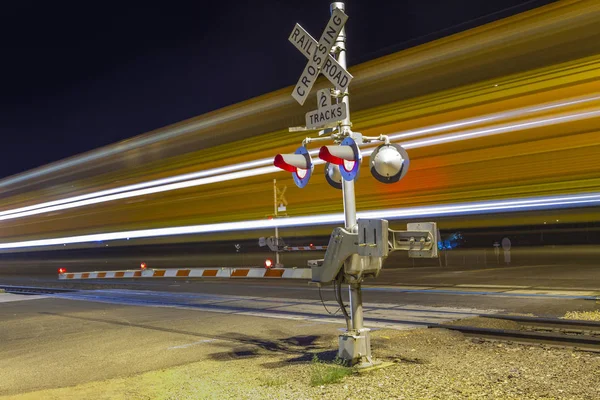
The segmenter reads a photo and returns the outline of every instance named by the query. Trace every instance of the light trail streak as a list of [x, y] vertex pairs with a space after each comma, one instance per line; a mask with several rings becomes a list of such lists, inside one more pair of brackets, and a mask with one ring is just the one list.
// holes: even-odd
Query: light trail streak
[[183, 182], [173, 183], [166, 185], [137, 190], [123, 193], [112, 194], [112, 195], [89, 199], [81, 201], [37, 209], [19, 213], [0, 216], [0, 221], [13, 219], [50, 212], [96, 204], [157, 193], [186, 188], [239, 179], [281, 171], [277, 167], [271, 166], [267, 167], [257, 168], [244, 171], [239, 171], [231, 173], [192, 180]]
[[[0, 243], [0, 249], [8, 250], [22, 248], [53, 246], [60, 246], [68, 244], [79, 244], [100, 241], [125, 240], [139, 238], [151, 238], [192, 234], [199, 234], [240, 231], [247, 230], [256, 230], [317, 225], [327, 225], [343, 223], [344, 217], [342, 213], [295, 217], [282, 219], [264, 220], [256, 220], [163, 228], [94, 234], [56, 238], [15, 242]], [[572, 195], [536, 197], [495, 201], [486, 201], [452, 204], [437, 206], [428, 206], [359, 212], [357, 218], [385, 218], [390, 220], [441, 217], [480, 214], [485, 214], [491, 212], [517, 212], [537, 210], [596, 206], [600, 205], [600, 192]]]
[[[4, 211], [0, 211], [0, 221], [13, 219], [123, 199], [186, 188], [279, 172], [278, 168], [272, 167], [272, 158], [268, 158], [230, 165], [121, 187], [86, 194]], [[594, 111], [564, 115], [559, 117], [541, 118], [527, 122], [505, 125], [493, 128], [479, 129], [421, 140], [401, 143], [404, 148], [409, 149], [510, 132], [522, 129], [527, 129], [600, 116], [600, 110]], [[442, 124], [389, 135], [390, 139], [395, 141], [401, 139], [426, 135], [438, 132], [496, 120], [517, 117], [528, 114], [586, 103], [600, 99], [600, 94], [576, 99], [493, 114], [484, 117], [467, 119], [448, 124]], [[374, 147], [365, 149], [361, 152], [362, 156], [368, 156], [373, 152]], [[323, 160], [317, 159], [312, 161], [316, 165], [324, 164]], [[309, 152], [314, 157], [320, 150], [316, 149]]]

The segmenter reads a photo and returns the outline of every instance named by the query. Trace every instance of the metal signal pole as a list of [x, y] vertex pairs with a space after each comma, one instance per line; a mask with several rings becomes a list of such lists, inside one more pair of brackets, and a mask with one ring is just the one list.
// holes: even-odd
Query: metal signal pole
[[[364, 327], [363, 322], [363, 314], [361, 282], [349, 283], [349, 292], [351, 311], [351, 323], [352, 331], [346, 333], [345, 338], [352, 338], [354, 350], [352, 352], [354, 356], [358, 355], [358, 359], [352, 360], [359, 365], [367, 366], [372, 364], [371, 356], [370, 341], [368, 337], [369, 329]], [[357, 232], [357, 218], [354, 180], [342, 180], [343, 203], [345, 220], [345, 228], [351, 232]], [[337, 60], [340, 66], [345, 69], [347, 68], [346, 51], [346, 36], [344, 27], [340, 32], [335, 43], [335, 47], [337, 55]], [[340, 129], [342, 134], [354, 138], [351, 128], [349, 100], [349, 93], [347, 89], [342, 95], [341, 101], [346, 104], [347, 114], [346, 118], [342, 121]], [[332, 13], [336, 8], [345, 11], [345, 4], [342, 2], [333, 2], [329, 8]], [[360, 263], [360, 257], [357, 255], [352, 255], [345, 263]], [[340, 338], [340, 350], [344, 347], [343, 338]]]
[[[276, 179], [273, 179], [274, 201], [274, 219], [277, 219], [278, 215], [278, 205], [277, 190]], [[275, 267], [279, 267], [280, 265], [280, 256], [279, 251], [276, 251], [275, 254]], [[279, 246], [279, 230], [277, 226], [275, 228], [275, 240], [276, 246]]]
[[[390, 142], [388, 135], [369, 137], [353, 131], [350, 119], [348, 86], [353, 77], [346, 69], [346, 35], [344, 27], [347, 20], [344, 2], [330, 3], [331, 16], [318, 41], [297, 23], [293, 29], [288, 39], [308, 60], [291, 95], [300, 105], [304, 104], [320, 74], [333, 83], [334, 89], [322, 89], [317, 92], [317, 109], [305, 114], [306, 123], [304, 127], [289, 128], [290, 132], [305, 131], [324, 128], [317, 137], [306, 137], [293, 154], [277, 154], [274, 159], [274, 166], [291, 173], [297, 187], [304, 188], [311, 177], [314, 165], [306, 144], [324, 140], [333, 141], [335, 145], [322, 146], [319, 151], [319, 158], [326, 162], [326, 180], [333, 188], [342, 189], [345, 227], [336, 227], [332, 232], [324, 259], [307, 261], [311, 271], [311, 281], [320, 285], [333, 283], [336, 289], [336, 298], [346, 318], [347, 331], [339, 336], [339, 357], [350, 364], [365, 367], [381, 365], [372, 361], [368, 327], [364, 328], [361, 286], [364, 277], [376, 277], [380, 272], [384, 261], [392, 251], [408, 251], [409, 257], [437, 257], [437, 224], [432, 222], [407, 223], [407, 231], [396, 231], [389, 229], [387, 220], [374, 218], [357, 221], [354, 179], [358, 177], [361, 160], [360, 145], [375, 141], [381, 143], [371, 156], [370, 171], [374, 178], [385, 184], [395, 183], [407, 173], [409, 162], [408, 154], [401, 146]], [[349, 284], [351, 315], [347, 314], [340, 291], [342, 282]], [[332, 105], [331, 97], [336, 99]]]

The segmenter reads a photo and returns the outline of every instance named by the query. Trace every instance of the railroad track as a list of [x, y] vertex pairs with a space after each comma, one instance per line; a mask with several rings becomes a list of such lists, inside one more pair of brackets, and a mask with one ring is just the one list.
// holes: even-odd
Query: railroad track
[[33, 295], [50, 294], [68, 292], [73, 292], [77, 290], [73, 289], [53, 288], [36, 287], [20, 286], [4, 285], [0, 285], [0, 291], [7, 293], [29, 295]]
[[568, 348], [574, 348], [578, 350], [596, 352], [600, 353], [600, 322], [577, 320], [570, 320], [554, 318], [544, 318], [501, 315], [486, 315], [487, 318], [511, 321], [520, 325], [520, 329], [502, 329], [475, 327], [458, 325], [434, 325], [429, 327], [443, 328], [462, 332], [466, 336], [489, 340], [497, 340], [523, 344], [534, 344]]

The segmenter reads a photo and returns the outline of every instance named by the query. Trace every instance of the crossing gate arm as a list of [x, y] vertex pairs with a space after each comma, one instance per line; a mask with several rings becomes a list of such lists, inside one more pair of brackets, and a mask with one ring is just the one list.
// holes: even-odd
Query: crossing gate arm
[[226, 267], [219, 268], [184, 268], [180, 269], [176, 268], [157, 269], [106, 271], [82, 272], [66, 272], [58, 274], [59, 280], [79, 280], [102, 279], [153, 278], [264, 278], [269, 279], [274, 278], [311, 280], [312, 275], [310, 268], [270, 268], [272, 269], [247, 267], [240, 268]]
[[282, 250], [287, 251], [322, 251], [327, 250], [327, 246], [287, 246]]

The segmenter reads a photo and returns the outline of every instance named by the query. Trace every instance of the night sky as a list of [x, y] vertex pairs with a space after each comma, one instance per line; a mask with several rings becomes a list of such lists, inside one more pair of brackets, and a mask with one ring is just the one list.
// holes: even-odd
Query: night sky
[[[58, 2], [25, 1], [3, 4], [0, 19], [1, 56], [0, 127], [2, 142], [0, 164], [0, 177], [4, 177], [179, 121], [293, 84], [301, 73], [306, 61], [287, 39], [296, 21], [318, 39], [329, 17], [329, 0], [257, 0], [244, 2], [153, 2], [112, 5], [108, 2], [81, 2], [62, 5]], [[551, 0], [400, 0], [392, 1], [350, 0], [345, 3], [347, 8], [348, 64], [352, 65], [545, 4]]]

